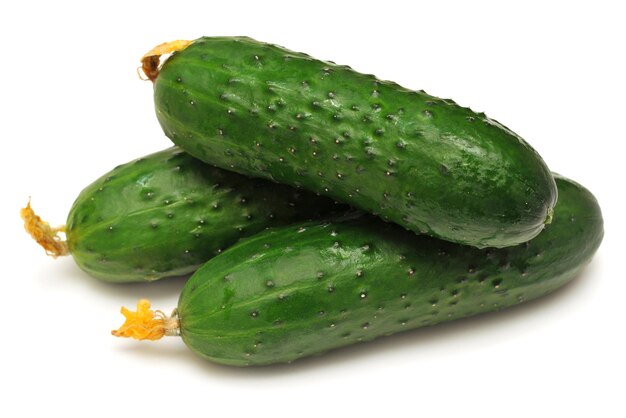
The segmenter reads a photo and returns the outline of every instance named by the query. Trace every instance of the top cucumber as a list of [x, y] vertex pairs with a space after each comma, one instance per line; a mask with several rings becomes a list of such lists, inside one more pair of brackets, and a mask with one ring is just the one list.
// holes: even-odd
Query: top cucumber
[[265, 178], [316, 192], [360, 208], [412, 230], [454, 242], [481, 247], [506, 247], [530, 240], [550, 221], [557, 194], [553, 178], [540, 156], [516, 134], [497, 122], [449, 100], [441, 99], [357, 72], [347, 67], [316, 60], [307, 55], [242, 37], [199, 38], [172, 55], [152, 78], [157, 117], [167, 136], [192, 155], [208, 163], [247, 175]]

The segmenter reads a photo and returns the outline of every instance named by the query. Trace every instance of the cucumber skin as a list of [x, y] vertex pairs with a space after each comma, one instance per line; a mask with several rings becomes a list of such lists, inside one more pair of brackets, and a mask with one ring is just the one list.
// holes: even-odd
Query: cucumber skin
[[69, 250], [79, 267], [94, 277], [111, 282], [131, 282], [148, 281], [191, 273], [209, 259], [240, 239], [254, 234], [266, 228], [320, 217], [347, 208], [327, 198], [258, 179], [252, 179], [202, 163], [175, 146], [117, 167], [85, 188], [75, 201], [68, 215], [66, 232]]
[[556, 201], [556, 188], [550, 172], [539, 155], [518, 136], [497, 122], [454, 103], [355, 72], [348, 67], [315, 60], [306, 55], [241, 37], [200, 38], [165, 61], [153, 87], [157, 117], [166, 135], [176, 144], [203, 161], [250, 176], [264, 178], [312, 191], [352, 205], [412, 230], [455, 242], [480, 247], [505, 247], [527, 241], [540, 233]]
[[603, 239], [603, 222], [600, 209], [593, 195], [581, 186], [564, 178], [556, 178], [560, 196], [552, 222], [537, 238], [518, 246], [501, 249], [478, 249], [416, 235], [368, 216], [347, 222], [313, 223], [263, 232], [232, 247], [200, 268], [185, 285], [178, 304], [181, 335], [186, 344], [201, 356], [219, 363], [241, 366], [288, 362], [339, 347], [406, 330], [495, 310], [539, 297], [567, 284], [591, 259]]

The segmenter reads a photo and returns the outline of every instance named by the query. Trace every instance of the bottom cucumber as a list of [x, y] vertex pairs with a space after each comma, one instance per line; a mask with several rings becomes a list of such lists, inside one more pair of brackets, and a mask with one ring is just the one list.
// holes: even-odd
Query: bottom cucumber
[[597, 201], [589, 191], [575, 182], [556, 176], [559, 198], [552, 223], [537, 237], [522, 245], [499, 249], [476, 249], [417, 235], [368, 216], [342, 222], [310, 223], [263, 232], [237, 244], [208, 262], [193, 275], [185, 286], [179, 300], [177, 329], [186, 344], [199, 355], [219, 363], [241, 366], [286, 362], [357, 342], [506, 307], [539, 297], [562, 286], [573, 278], [592, 258], [603, 238], [603, 220]]

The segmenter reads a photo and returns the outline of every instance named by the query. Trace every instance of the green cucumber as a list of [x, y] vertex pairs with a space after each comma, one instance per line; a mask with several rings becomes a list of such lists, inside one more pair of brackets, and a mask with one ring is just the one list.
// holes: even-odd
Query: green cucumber
[[66, 230], [67, 246], [78, 266], [94, 277], [111, 282], [130, 282], [152, 280], [191, 273], [206, 261], [243, 237], [252, 235], [268, 227], [316, 218], [341, 209], [332, 200], [259, 179], [255, 180], [202, 163], [175, 146], [117, 167], [94, 182], [83, 190], [74, 203], [68, 215]]
[[512, 131], [492, 119], [446, 100], [356, 72], [348, 67], [316, 60], [307, 55], [242, 37], [199, 38], [165, 60], [159, 73], [153, 56], [144, 56], [144, 68], [154, 83], [154, 98], [157, 117], [166, 135], [175, 143], [197, 158], [214, 165], [250, 176], [265, 178], [325, 195], [377, 215], [411, 230], [459, 243], [480, 247], [505, 247], [527, 241], [537, 235], [550, 220], [557, 193], [551, 174], [538, 153]]
[[518, 246], [501, 249], [477, 249], [411, 233], [368, 216], [343, 222], [312, 223], [269, 230], [242, 241], [211, 260], [196, 272], [186, 284], [180, 297], [177, 310], [180, 334], [187, 345], [201, 356], [219, 363], [240, 366], [286, 362], [357, 342], [506, 307], [539, 297], [566, 284], [591, 260], [603, 237], [603, 220], [597, 201], [589, 191], [569, 180], [556, 177], [560, 196], [552, 223], [536, 238]]

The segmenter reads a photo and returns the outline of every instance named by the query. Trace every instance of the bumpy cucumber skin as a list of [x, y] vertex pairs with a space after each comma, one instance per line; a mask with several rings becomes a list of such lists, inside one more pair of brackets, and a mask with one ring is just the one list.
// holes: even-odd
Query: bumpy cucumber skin
[[182, 338], [193, 351], [212, 361], [236, 366], [257, 365], [286, 362], [346, 345], [406, 330], [503, 308], [536, 298], [560, 287], [572, 279], [591, 259], [603, 238], [603, 221], [598, 203], [589, 191], [568, 179], [556, 178], [560, 196], [552, 222], [537, 238], [518, 246], [501, 249], [478, 249], [416, 235], [372, 217], [337, 223], [313, 223], [263, 232], [234, 246], [199, 269], [188, 281], [181, 295], [178, 307]]
[[329, 199], [263, 180], [249, 178], [202, 163], [176, 146], [117, 167], [94, 182], [81, 192], [69, 212], [67, 223], [67, 240], [70, 251], [80, 268], [96, 278], [112, 282], [127, 282], [148, 281], [191, 273], [209, 259], [240, 239], [254, 234], [268, 227], [316, 218], [346, 208]]
[[540, 233], [556, 201], [556, 188], [550, 172], [539, 155], [517, 135], [497, 122], [454, 103], [355, 72], [348, 67], [315, 60], [306, 55], [245, 38], [200, 38], [165, 62], [153, 86], [157, 117], [166, 135], [192, 155], [209, 163], [250, 176], [266, 178], [319, 193], [350, 204], [412, 230], [455, 242], [480, 247], [504, 247], [527, 241]]

